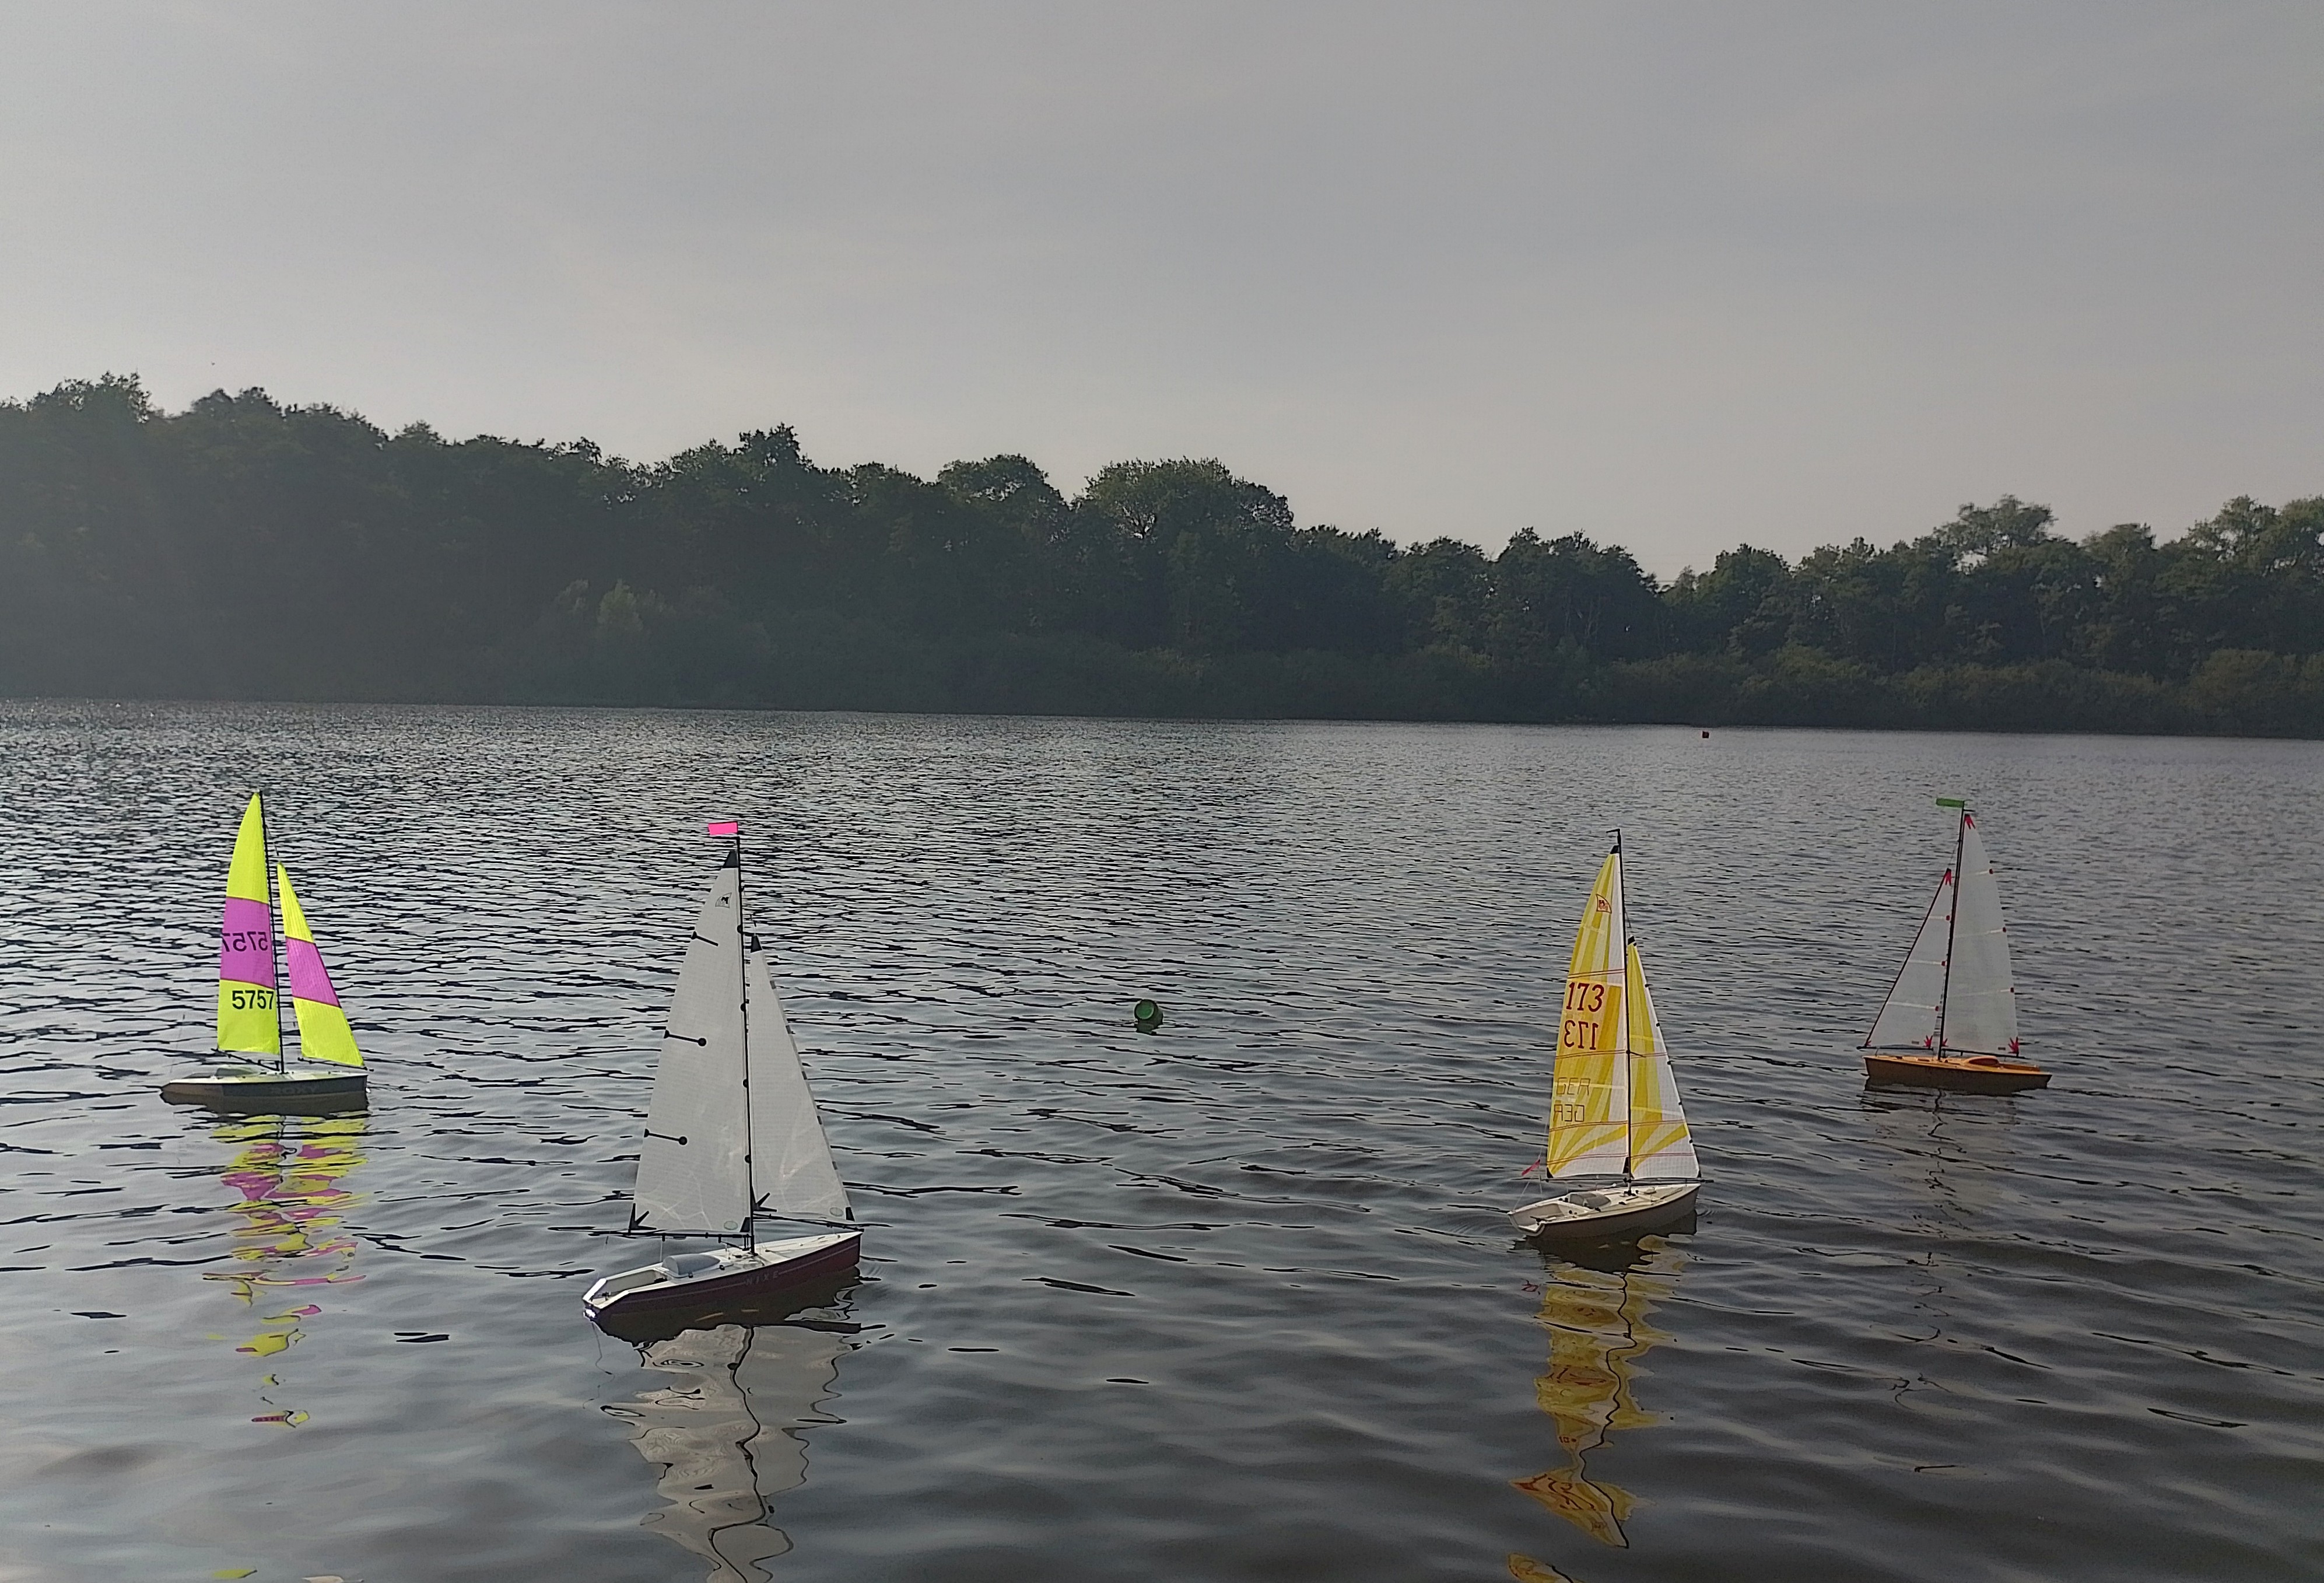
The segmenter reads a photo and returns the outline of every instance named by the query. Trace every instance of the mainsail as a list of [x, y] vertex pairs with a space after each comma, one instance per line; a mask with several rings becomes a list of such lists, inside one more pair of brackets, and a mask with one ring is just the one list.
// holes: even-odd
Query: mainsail
[[2018, 1038], [2011, 963], [1995, 877], [1972, 814], [1961, 813], [1958, 892], [1939, 1041], [1944, 1050], [1993, 1055], [2010, 1055], [2017, 1052]]
[[363, 1066], [361, 1055], [285, 867], [275, 866], [285, 937], [285, 958], [300, 1040], [300, 1054], [305, 1058], [353, 1067]]
[[1628, 1045], [1623, 1004], [1628, 976], [1619, 838], [1603, 864], [1585, 907], [1569, 969], [1554, 1070], [1553, 1098], [1545, 1162], [1550, 1178], [1621, 1173], [1628, 1151], [1629, 1083], [1625, 1068]]
[[1637, 1179], [1698, 1179], [1700, 1169], [1655, 1012], [1639, 953], [1634, 940], [1627, 948], [1627, 999], [1630, 1058], [1628, 1160], [1630, 1174]]
[[740, 1230], [750, 1213], [749, 1165], [750, 1108], [747, 1105], [739, 852], [733, 852], [717, 873], [696, 921], [673, 998], [658, 1067], [637, 1176], [633, 1227], [672, 1233], [722, 1233]]
[[797, 1049], [772, 984], [766, 952], [754, 950], [748, 957], [749, 1106], [751, 1124], [751, 1173], [756, 1194], [755, 1213], [787, 1218], [835, 1220], [848, 1217], [849, 1208]]
[[272, 909], [267, 883], [267, 856], [261, 799], [254, 792], [242, 819], [230, 866], [221, 932], [217, 1044], [219, 1051], [278, 1055], [281, 1049]]

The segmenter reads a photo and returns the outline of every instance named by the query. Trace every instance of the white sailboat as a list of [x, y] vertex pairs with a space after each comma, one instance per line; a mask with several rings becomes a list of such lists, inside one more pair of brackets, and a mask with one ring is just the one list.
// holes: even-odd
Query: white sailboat
[[756, 1241], [761, 1220], [831, 1224], [853, 1220], [761, 948], [744, 925], [741, 838], [734, 823], [707, 827], [731, 843], [697, 917], [673, 996], [639, 1161], [630, 1231], [717, 1241], [714, 1249], [680, 1254], [599, 1280], [584, 1295], [585, 1312], [602, 1328], [619, 1334], [673, 1333], [678, 1328], [748, 1318], [771, 1301], [841, 1282], [858, 1266], [861, 1235], [851, 1229]]
[[2020, 1057], [2012, 966], [1994, 872], [1974, 816], [1962, 799], [1937, 799], [1938, 805], [1957, 813], [1956, 863], [1942, 875], [1909, 953], [1863, 1045], [1869, 1082], [1988, 1092], [2014, 1092], [2047, 1086], [2051, 1074]]
[[1618, 831], [1590, 895], [1577, 935], [1561, 1016], [1544, 1164], [1548, 1179], [1585, 1184], [1511, 1211], [1510, 1219], [1530, 1238], [1600, 1238], [1631, 1235], [1677, 1221], [1693, 1210], [1701, 1174], [1635, 940], [1628, 934], [1620, 836]]

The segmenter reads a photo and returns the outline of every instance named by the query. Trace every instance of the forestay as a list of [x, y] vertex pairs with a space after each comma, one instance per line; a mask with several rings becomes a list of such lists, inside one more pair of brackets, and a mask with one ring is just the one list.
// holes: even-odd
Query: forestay
[[1939, 1041], [1943, 1050], [1997, 1055], [2015, 1054], [2018, 1041], [2011, 960], [1995, 875], [1972, 815], [1961, 815], [1960, 872]]
[[743, 979], [739, 858], [733, 854], [715, 875], [696, 923], [669, 1012], [641, 1154], [636, 1186], [635, 1227], [671, 1233], [719, 1233], [741, 1230], [748, 1212], [748, 1109], [745, 1103]]
[[1697, 1180], [1700, 1169], [1637, 947], [1632, 941], [1627, 948], [1627, 991], [1630, 1071], [1628, 1155], [1630, 1173], [1636, 1179]]
[[1545, 1162], [1550, 1178], [1619, 1174], [1628, 1153], [1629, 1087], [1627, 1071], [1627, 1020], [1622, 1010], [1627, 977], [1619, 841], [1604, 863], [1585, 907], [1570, 966], [1554, 1064], [1553, 1098]]
[[849, 1207], [793, 1039], [773, 986], [766, 952], [754, 950], [748, 958], [748, 1060], [751, 1130], [751, 1174], [760, 1215], [808, 1220], [838, 1220], [847, 1217]]

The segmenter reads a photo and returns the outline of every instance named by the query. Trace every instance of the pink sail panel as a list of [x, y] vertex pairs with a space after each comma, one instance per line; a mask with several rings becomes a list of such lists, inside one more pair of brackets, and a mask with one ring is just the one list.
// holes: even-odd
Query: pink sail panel
[[220, 978], [272, 989], [275, 980], [271, 909], [265, 901], [230, 896], [226, 900], [220, 940]]
[[294, 936], [286, 939], [285, 947], [290, 989], [294, 999], [337, 1006], [339, 1003], [315, 942]]

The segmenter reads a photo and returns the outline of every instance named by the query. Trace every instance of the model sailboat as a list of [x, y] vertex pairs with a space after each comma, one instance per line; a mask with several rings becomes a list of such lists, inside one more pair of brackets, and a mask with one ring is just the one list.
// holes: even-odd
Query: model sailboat
[[707, 1251], [680, 1254], [599, 1280], [584, 1297], [585, 1312], [602, 1328], [626, 1336], [674, 1333], [677, 1328], [745, 1318], [775, 1299], [843, 1280], [858, 1266], [861, 1236], [853, 1230], [828, 1231], [762, 1243], [755, 1240], [761, 1218], [825, 1223], [853, 1218], [770, 974], [766, 955], [744, 925], [741, 842], [735, 824], [707, 827], [731, 842], [697, 917], [674, 994], [641, 1150], [630, 1231], [735, 1242]]
[[1701, 1174], [1635, 940], [1628, 934], [1622, 853], [1618, 831], [1585, 906], [1567, 979], [1553, 1078], [1554, 1092], [1544, 1165], [1552, 1180], [1584, 1180], [1589, 1184], [1509, 1212], [1512, 1219], [1527, 1236], [1594, 1238], [1626, 1236], [1671, 1223], [1692, 1212]]
[[1908, 955], [1862, 1048], [1871, 1082], [2009, 1093], [2048, 1085], [2050, 1073], [2020, 1059], [2010, 956], [1995, 877], [1972, 812], [1962, 800], [1937, 800], [1958, 815], [1956, 862], [1941, 877]]
[[[263, 799], [254, 792], [244, 810], [230, 864], [220, 939], [217, 1050], [221, 1055], [255, 1057], [254, 1062], [232, 1062], [200, 1077], [168, 1082], [161, 1090], [164, 1100], [234, 1111], [309, 1114], [360, 1108], [366, 1101], [363, 1058], [285, 867], [270, 866]], [[281, 969], [286, 964], [298, 1033], [297, 1056], [319, 1067], [290, 1066], [281, 1016]], [[280, 944], [273, 926], [278, 889], [283, 937]]]

